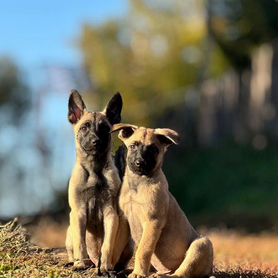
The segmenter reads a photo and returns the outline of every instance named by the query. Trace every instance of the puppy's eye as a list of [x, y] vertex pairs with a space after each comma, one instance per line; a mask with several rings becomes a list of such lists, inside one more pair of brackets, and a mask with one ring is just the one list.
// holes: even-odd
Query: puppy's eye
[[87, 126], [85, 125], [84, 124], [81, 128], [81, 130], [85, 132], [86, 130], [87, 132]]
[[130, 147], [131, 150], [135, 150], [137, 146], [136, 144], [131, 144]]
[[86, 129], [90, 129], [91, 125], [91, 123], [89, 122], [85, 123], [81, 128], [81, 130], [84, 132], [88, 130]]

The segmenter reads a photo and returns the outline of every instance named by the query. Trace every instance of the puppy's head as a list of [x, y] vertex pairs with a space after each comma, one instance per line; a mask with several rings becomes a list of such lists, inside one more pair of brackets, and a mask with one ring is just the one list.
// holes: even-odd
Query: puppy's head
[[178, 133], [173, 130], [165, 128], [160, 128], [154, 129], [142, 127], [138, 127], [134, 125], [126, 124], [117, 124], [113, 126], [112, 132], [120, 130], [118, 137], [123, 141], [127, 148], [127, 164], [130, 170], [136, 174], [141, 175], [152, 176], [153, 173], [162, 166], [163, 160], [164, 155], [169, 146], [173, 144], [177, 144], [179, 136]]
[[88, 112], [80, 94], [76, 90], [72, 90], [69, 98], [68, 109], [68, 120], [73, 126], [75, 134], [76, 143], [76, 147], [85, 153], [94, 155], [102, 153], [108, 150], [111, 140], [111, 136], [110, 132], [113, 124], [119, 123], [121, 119], [122, 101], [121, 95], [118, 93], [115, 94], [108, 103], [105, 109], [101, 112]]

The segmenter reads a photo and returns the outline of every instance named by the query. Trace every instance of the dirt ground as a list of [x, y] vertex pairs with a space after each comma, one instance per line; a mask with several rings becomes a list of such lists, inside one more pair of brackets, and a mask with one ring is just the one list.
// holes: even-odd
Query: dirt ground
[[[253, 275], [259, 277], [268, 277], [268, 275], [273, 275], [278, 277], [278, 237], [273, 233], [267, 233], [255, 234], [253, 235], [240, 233], [236, 231], [210, 230], [203, 232], [212, 240], [214, 248], [214, 255], [215, 275], [220, 274], [226, 274], [239, 276], [242, 275]], [[64, 246], [66, 226], [57, 224], [44, 220], [36, 228], [32, 229], [33, 239], [38, 245], [45, 247], [60, 247]]]
[[[57, 277], [90, 277], [90, 270], [79, 272], [75, 272], [70, 269], [65, 267], [66, 259], [65, 252], [63, 248], [65, 239], [66, 225], [62, 225], [44, 220], [37, 225], [30, 228], [28, 232], [31, 233], [30, 241], [36, 245], [29, 245], [29, 237], [22, 236], [22, 232], [21, 228], [15, 228], [8, 226], [0, 228], [0, 277], [36, 277], [40, 276]], [[214, 246], [214, 271], [213, 276], [218, 277], [278, 277], [278, 241], [277, 237], [274, 233], [248, 234], [244, 234], [234, 231], [207, 230], [206, 233], [212, 241]]]

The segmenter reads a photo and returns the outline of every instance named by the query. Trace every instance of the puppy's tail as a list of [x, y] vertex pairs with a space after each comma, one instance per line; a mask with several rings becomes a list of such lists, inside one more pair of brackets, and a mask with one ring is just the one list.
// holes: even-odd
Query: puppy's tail
[[121, 181], [122, 181], [125, 173], [126, 163], [127, 149], [125, 145], [121, 145], [117, 150], [114, 157], [114, 161], [116, 166], [118, 170]]

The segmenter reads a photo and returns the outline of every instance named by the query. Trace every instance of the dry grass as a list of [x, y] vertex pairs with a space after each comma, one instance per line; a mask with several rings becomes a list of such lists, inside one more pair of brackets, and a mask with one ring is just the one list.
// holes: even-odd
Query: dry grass
[[[44, 219], [37, 226], [30, 229], [32, 236], [32, 241], [44, 247], [39, 247], [30, 241], [24, 229], [20, 226], [16, 225], [16, 222], [12, 222], [0, 227], [0, 277], [90, 277], [90, 270], [79, 272], [73, 271], [69, 268], [65, 267], [66, 262], [66, 258], [64, 249], [50, 248], [45, 247], [63, 246], [65, 237], [66, 225], [61, 225]], [[208, 233], [213, 243], [215, 251], [215, 277], [255, 277], [259, 278], [264, 277], [278, 277], [278, 241], [276, 235], [272, 234], [250, 235], [245, 235], [234, 232], [212, 231]]]
[[73, 271], [69, 268], [65, 267], [66, 261], [64, 249], [53, 249], [41, 248], [31, 243], [25, 229], [18, 225], [16, 220], [15, 220], [4, 225], [0, 226], [0, 277], [78, 277], [91, 277], [90, 270], [82, 271], [79, 272]]
[[214, 262], [215, 266], [215, 273], [225, 277], [239, 277], [240, 275], [243, 277], [278, 277], [278, 243], [277, 236], [273, 234], [247, 235], [241, 234], [234, 232], [221, 232], [210, 232], [209, 236], [212, 241], [214, 246], [215, 256]]

